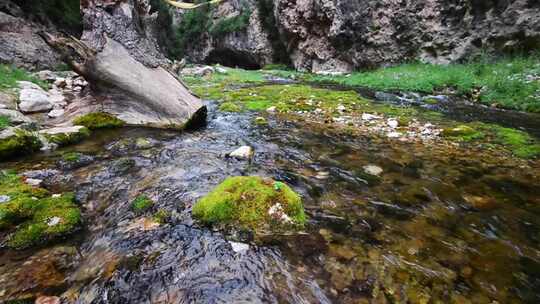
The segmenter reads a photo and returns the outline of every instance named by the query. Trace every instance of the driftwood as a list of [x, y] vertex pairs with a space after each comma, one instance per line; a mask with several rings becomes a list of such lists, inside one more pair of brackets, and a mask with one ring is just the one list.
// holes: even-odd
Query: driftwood
[[140, 125], [152, 127], [180, 129], [204, 122], [206, 115], [206, 109], [201, 100], [193, 95], [183, 83], [163, 67], [169, 62], [160, 52], [152, 36], [152, 20], [148, 15], [148, 7], [146, 1], [140, 0], [116, 1], [99, 0], [82, 0], [81, 7], [84, 18], [85, 30], [81, 40], [71, 37], [60, 37], [42, 33], [44, 40], [60, 53], [65, 61], [78, 73], [86, 78], [91, 85], [92, 93], [95, 98], [82, 99], [82, 101], [69, 107], [67, 113], [73, 116], [96, 110], [112, 114], [123, 120], [129, 125]]

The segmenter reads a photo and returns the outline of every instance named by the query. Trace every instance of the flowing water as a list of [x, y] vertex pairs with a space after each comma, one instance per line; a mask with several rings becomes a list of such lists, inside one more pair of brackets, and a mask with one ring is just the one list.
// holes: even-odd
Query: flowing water
[[[41, 249], [24, 252], [0, 251], [0, 301], [34, 294], [59, 295], [76, 303], [540, 303], [540, 168], [537, 163], [506, 159], [476, 151], [447, 146], [394, 142], [378, 137], [341, 135], [322, 127], [285, 119], [270, 119], [268, 126], [254, 126], [254, 114], [228, 114], [217, 112], [211, 104], [206, 128], [181, 134], [156, 130], [128, 129], [100, 132], [92, 139], [68, 148], [93, 157], [80, 168], [57, 167], [58, 153], [43, 154], [1, 165], [5, 168], [17, 168], [21, 170], [56, 169], [45, 182], [52, 191], [74, 191], [84, 210], [85, 228], [75, 237]], [[258, 246], [251, 244], [247, 250], [237, 250], [236, 238], [197, 224], [191, 217], [191, 205], [230, 175], [259, 175], [285, 181], [302, 195], [309, 220], [305, 233], [278, 237], [272, 245]], [[130, 202], [142, 192], [157, 201], [153, 211], [166, 210], [171, 215], [168, 224], [158, 225], [149, 218], [131, 212]], [[251, 162], [228, 159], [224, 155], [241, 145], [255, 147], [256, 154]], [[364, 172], [367, 165], [376, 165], [384, 170], [378, 177]]]

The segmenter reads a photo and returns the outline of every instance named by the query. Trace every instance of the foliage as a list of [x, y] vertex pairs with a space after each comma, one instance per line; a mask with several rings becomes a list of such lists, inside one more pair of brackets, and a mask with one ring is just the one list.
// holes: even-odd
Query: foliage
[[96, 113], [91, 113], [80, 116], [74, 119], [73, 122], [74, 125], [80, 125], [84, 126], [89, 129], [111, 128], [122, 127], [125, 122], [115, 117], [110, 114], [101, 112], [94, 112]]
[[141, 196], [136, 197], [131, 206], [134, 211], [134, 212], [139, 214], [143, 213], [152, 207], [154, 203], [151, 199], [144, 195], [139, 195]]
[[41, 244], [73, 232], [81, 223], [81, 216], [80, 209], [76, 206], [73, 193], [65, 193], [57, 197], [52, 197], [45, 189], [39, 188], [35, 188], [24, 183], [20, 177], [13, 173], [5, 173], [0, 173], [0, 193], [9, 197], [9, 201], [0, 204], [0, 230], [9, 231], [13, 231], [9, 236], [7, 242], [9, 247], [17, 249], [23, 249], [34, 245]]
[[217, 37], [221, 37], [225, 35], [230, 33], [239, 32], [245, 30], [249, 25], [249, 21], [252, 11], [248, 9], [242, 11], [239, 15], [227, 18], [220, 19], [209, 28], [209, 32], [212, 36]]
[[290, 187], [283, 183], [256, 176], [239, 176], [227, 178], [211, 192], [196, 203], [193, 207], [193, 215], [205, 223], [210, 224], [220, 223], [225, 225], [230, 224], [240, 228], [255, 230], [255, 231], [272, 224], [273, 220], [269, 213], [269, 209], [273, 206], [280, 204], [283, 208], [284, 213], [292, 220], [292, 224], [298, 227], [303, 227], [306, 221], [303, 207], [300, 196], [293, 191]]
[[44, 82], [33, 76], [28, 72], [13, 66], [5, 65], [0, 65], [0, 91], [7, 89], [16, 88], [17, 86], [17, 81], [29, 81], [37, 84], [43, 88], [48, 90], [48, 85]]
[[203, 35], [208, 32], [211, 24], [211, 20], [210, 15], [213, 9], [213, 6], [205, 6], [200, 8], [186, 11], [183, 15], [180, 23], [175, 30], [176, 34], [175, 37], [177, 53], [182, 55], [189, 45], [195, 43], [200, 40]]

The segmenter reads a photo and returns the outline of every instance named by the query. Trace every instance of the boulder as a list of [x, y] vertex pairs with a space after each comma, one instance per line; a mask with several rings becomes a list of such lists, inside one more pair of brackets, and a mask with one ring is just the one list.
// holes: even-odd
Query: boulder
[[15, 110], [5, 109], [0, 109], [0, 116], [5, 116], [10, 118], [11, 123], [17, 124], [29, 122], [32, 122], [32, 120], [21, 113]]
[[86, 127], [82, 126], [71, 126], [67, 127], [57, 127], [46, 129], [40, 130], [39, 134], [44, 136], [48, 142], [61, 146], [78, 142], [86, 138], [90, 135], [90, 131]]
[[39, 89], [31, 88], [24, 88], [20, 90], [19, 97], [19, 108], [22, 112], [26, 113], [43, 112], [51, 110], [53, 106], [49, 99], [49, 95], [45, 91], [40, 88]]

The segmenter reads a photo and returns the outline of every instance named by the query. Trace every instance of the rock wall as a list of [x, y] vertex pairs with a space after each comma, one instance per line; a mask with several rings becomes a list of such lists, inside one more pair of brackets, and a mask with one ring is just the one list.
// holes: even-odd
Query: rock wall
[[[480, 53], [510, 53], [520, 51], [528, 51], [540, 48], [540, 0], [384, 0], [271, 0], [273, 7], [273, 12], [278, 35], [272, 35], [281, 43], [291, 63], [299, 70], [320, 71], [348, 71], [360, 68], [380, 66], [418, 59], [427, 62], [443, 64], [463, 60]], [[276, 42], [269, 38], [271, 34], [262, 26], [258, 3], [265, 0], [238, 1], [232, 0], [219, 5], [212, 15], [213, 20], [237, 14], [243, 6], [249, 6], [254, 10], [246, 31], [234, 32], [216, 40], [207, 34], [199, 43], [199, 47], [186, 51], [187, 58], [197, 62], [220, 62], [225, 63], [245, 61], [254, 62], [261, 66], [275, 60]]]
[[0, 3], [0, 63], [11, 64], [28, 69], [33, 70], [52, 68], [58, 66], [61, 62], [59, 56], [41, 39], [37, 33], [45, 28], [43, 25], [32, 22], [26, 19], [22, 10], [16, 5], [8, 1]]

